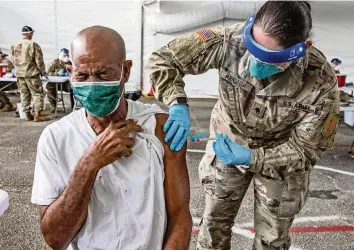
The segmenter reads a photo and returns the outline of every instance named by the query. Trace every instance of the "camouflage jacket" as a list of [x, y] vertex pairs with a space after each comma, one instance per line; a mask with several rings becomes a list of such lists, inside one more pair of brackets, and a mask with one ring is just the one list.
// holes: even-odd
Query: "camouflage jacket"
[[[206, 29], [172, 41], [166, 46], [153, 53], [146, 67], [150, 75], [150, 79], [156, 98], [168, 105], [178, 97], [186, 97], [183, 79], [184, 74], [201, 74], [210, 69], [219, 69], [219, 98], [211, 114], [210, 136], [214, 137], [216, 133], [226, 133], [236, 142], [250, 148], [252, 153], [252, 158], [250, 166], [251, 171], [258, 172], [276, 179], [283, 179], [288, 173], [306, 171], [312, 167], [325, 149], [333, 145], [339, 117], [339, 94], [336, 77], [324, 55], [314, 47], [310, 47], [306, 57], [299, 60], [282, 73], [264, 80], [259, 80], [250, 76], [248, 68], [250, 55], [244, 46], [242, 38], [243, 24], [238, 24], [228, 28]], [[201, 163], [208, 164], [214, 159], [215, 155], [210, 141], [207, 146], [207, 151]]]
[[64, 69], [66, 72], [66, 66], [68, 65], [72, 65], [72, 63], [71, 61], [65, 62], [62, 61], [58, 58], [51, 62], [50, 66], [49, 64], [48, 75], [53, 76], [58, 76], [61, 69]]
[[32, 77], [40, 75], [45, 75], [45, 64], [44, 64], [42, 51], [39, 45], [32, 41], [27, 39], [23, 39], [18, 43], [12, 46], [11, 49], [12, 60], [16, 70], [16, 77]]
[[14, 68], [12, 63], [9, 59], [5, 58], [4, 57], [2, 61], [0, 61], [0, 64], [7, 64], [8, 65], [7, 70], [7, 72], [12, 72], [10, 71]]

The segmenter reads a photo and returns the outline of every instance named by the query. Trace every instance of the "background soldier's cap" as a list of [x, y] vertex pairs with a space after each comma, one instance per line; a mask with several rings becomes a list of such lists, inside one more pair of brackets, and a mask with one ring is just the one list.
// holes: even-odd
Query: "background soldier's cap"
[[27, 26], [24, 26], [22, 29], [22, 34], [25, 34], [34, 33], [34, 31], [31, 27]]

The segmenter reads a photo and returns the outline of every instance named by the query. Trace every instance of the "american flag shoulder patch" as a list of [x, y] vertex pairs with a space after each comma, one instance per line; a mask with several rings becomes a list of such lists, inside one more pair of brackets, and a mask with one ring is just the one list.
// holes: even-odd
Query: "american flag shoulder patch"
[[216, 36], [215, 35], [210, 29], [203, 29], [201, 30], [200, 30], [196, 32], [203, 41], [206, 41]]

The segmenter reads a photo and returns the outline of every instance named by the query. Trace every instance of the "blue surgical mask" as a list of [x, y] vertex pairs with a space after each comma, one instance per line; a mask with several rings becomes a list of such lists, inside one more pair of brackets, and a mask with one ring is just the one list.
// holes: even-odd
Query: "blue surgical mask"
[[[124, 90], [121, 91], [122, 93], [120, 94], [121, 86], [121, 80], [117, 81], [99, 82], [72, 82], [73, 90], [76, 99], [78, 99], [83, 106], [92, 116], [97, 117], [102, 117], [107, 116], [111, 114], [119, 107], [120, 101], [123, 95]], [[123, 74], [123, 68], [122, 72], [121, 79]]]
[[264, 79], [271, 76], [283, 71], [283, 70], [275, 65], [271, 64], [268, 64], [260, 61], [251, 56], [250, 60], [249, 71], [251, 76], [260, 79]]

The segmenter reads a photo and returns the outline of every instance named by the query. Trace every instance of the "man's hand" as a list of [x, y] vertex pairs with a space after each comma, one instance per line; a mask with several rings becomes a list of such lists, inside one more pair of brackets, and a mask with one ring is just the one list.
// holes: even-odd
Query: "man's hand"
[[169, 117], [167, 121], [164, 126], [163, 131], [168, 133], [167, 134], [164, 140], [167, 143], [173, 138], [170, 148], [173, 151], [180, 151], [187, 139], [190, 129], [190, 118], [189, 109], [186, 105], [176, 104], [170, 108], [169, 113]]
[[250, 164], [251, 160], [251, 150], [234, 142], [232, 142], [228, 135], [217, 134], [216, 142], [213, 143], [213, 147], [217, 157], [226, 165], [230, 166], [233, 165], [243, 165], [247, 166]]
[[89, 158], [92, 163], [93, 161], [94, 167], [98, 170], [112, 163], [118, 159], [125, 157], [129, 157], [132, 153], [131, 147], [135, 144], [135, 139], [129, 136], [129, 133], [134, 132], [142, 132], [143, 130], [140, 125], [137, 125], [137, 121], [128, 118], [128, 120], [116, 123], [116, 124], [111, 123], [102, 133], [100, 133], [96, 140], [89, 148], [85, 154], [84, 158], [85, 157]]

